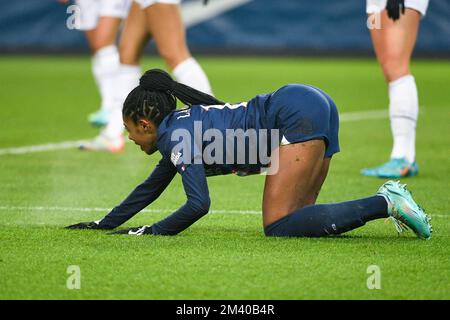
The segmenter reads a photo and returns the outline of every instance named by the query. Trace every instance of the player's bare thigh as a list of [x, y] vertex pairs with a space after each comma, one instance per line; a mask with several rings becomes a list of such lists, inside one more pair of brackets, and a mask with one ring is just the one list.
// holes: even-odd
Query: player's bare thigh
[[146, 13], [148, 30], [150, 31], [152, 36], [155, 41], [159, 54], [165, 61], [169, 68], [173, 70], [178, 64], [186, 60], [191, 56], [186, 44], [185, 31], [178, 5], [162, 3], [155, 3], [145, 9]]
[[410, 73], [409, 67], [409, 63], [416, 41], [421, 15], [417, 10], [406, 8], [405, 14], [401, 15], [399, 20], [394, 21], [388, 17], [386, 10], [381, 11], [380, 16], [381, 28], [374, 28], [370, 30], [371, 35], [374, 48], [377, 58], [383, 70], [385, 77], [388, 82], [393, 81], [401, 77]]
[[96, 26], [94, 29], [85, 31], [86, 37], [88, 41], [90, 48], [93, 53], [104, 47], [115, 44], [120, 25], [122, 19], [117, 17], [102, 16], [100, 17]]
[[133, 65], [138, 65], [143, 52], [143, 50], [150, 37], [150, 34], [147, 28], [146, 21], [146, 12], [139, 4], [133, 1], [131, 5], [128, 17], [125, 22], [121, 37], [119, 46], [120, 54], [120, 60], [122, 64]]
[[266, 177], [263, 199], [263, 223], [265, 227], [278, 220], [297, 209], [314, 203], [320, 188], [326, 176], [328, 170], [329, 160], [324, 161], [325, 145], [324, 140], [313, 140], [304, 142], [281, 146], [279, 148], [279, 160], [278, 169], [276, 173]]

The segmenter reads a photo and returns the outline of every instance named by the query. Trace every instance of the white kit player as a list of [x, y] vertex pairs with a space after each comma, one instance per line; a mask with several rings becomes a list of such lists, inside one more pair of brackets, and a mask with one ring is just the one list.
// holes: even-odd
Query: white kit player
[[133, 0], [120, 39], [119, 49], [120, 53], [120, 61], [119, 72], [116, 79], [115, 91], [116, 99], [120, 102], [120, 106], [111, 111], [107, 124], [103, 129], [99, 137], [82, 145], [80, 149], [98, 151], [121, 151], [123, 147], [123, 134], [122, 105], [128, 93], [138, 85], [141, 74], [140, 61], [144, 47], [151, 38], [155, 41], [159, 54], [163, 59], [177, 81], [209, 94], [212, 93], [208, 78], [201, 67], [191, 55], [186, 43], [186, 35], [179, 8], [180, 0]]

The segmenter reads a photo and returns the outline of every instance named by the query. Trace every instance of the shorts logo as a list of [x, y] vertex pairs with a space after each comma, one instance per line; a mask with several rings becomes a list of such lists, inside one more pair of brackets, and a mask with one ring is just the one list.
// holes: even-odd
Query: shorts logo
[[172, 153], [171, 156], [171, 162], [176, 166], [178, 164], [179, 160], [182, 155], [182, 153], [180, 152], [176, 153]]

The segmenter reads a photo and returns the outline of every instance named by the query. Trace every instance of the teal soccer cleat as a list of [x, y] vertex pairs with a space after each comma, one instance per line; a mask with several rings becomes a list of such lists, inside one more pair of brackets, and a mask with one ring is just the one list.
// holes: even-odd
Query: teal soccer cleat
[[404, 158], [392, 158], [391, 160], [385, 163], [380, 166], [372, 168], [368, 168], [361, 170], [361, 174], [365, 176], [371, 176], [383, 178], [397, 178], [417, 176], [418, 172], [418, 167], [416, 162], [410, 163]]
[[421, 207], [417, 205], [417, 204], [412, 197], [411, 193], [406, 189], [406, 185], [402, 185], [398, 182], [388, 181], [378, 189], [377, 195], [383, 196], [388, 201], [388, 212], [395, 225], [396, 229], [400, 233], [409, 228], [413, 230], [419, 239], [428, 239], [431, 237], [432, 229], [429, 218]]
[[88, 116], [88, 120], [93, 126], [100, 127], [107, 125], [108, 122], [110, 117], [110, 112], [103, 110], [99, 110], [99, 111], [92, 113]]

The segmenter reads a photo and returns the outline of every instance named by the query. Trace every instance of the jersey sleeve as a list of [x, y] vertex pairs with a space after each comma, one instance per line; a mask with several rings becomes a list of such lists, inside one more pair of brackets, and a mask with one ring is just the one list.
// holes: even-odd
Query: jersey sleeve
[[166, 218], [152, 225], [152, 233], [156, 235], [175, 235], [189, 227], [199, 219], [209, 212], [210, 201], [208, 188], [203, 164], [180, 164], [183, 169], [179, 169], [181, 172], [183, 186], [187, 197], [186, 203], [176, 211]]
[[157, 199], [170, 183], [177, 172], [175, 168], [168, 159], [162, 158], [148, 178], [134, 189], [126, 198], [124, 201], [117, 206], [106, 216], [98, 223], [102, 226], [113, 228], [119, 226], [131, 218], [140, 211]]

